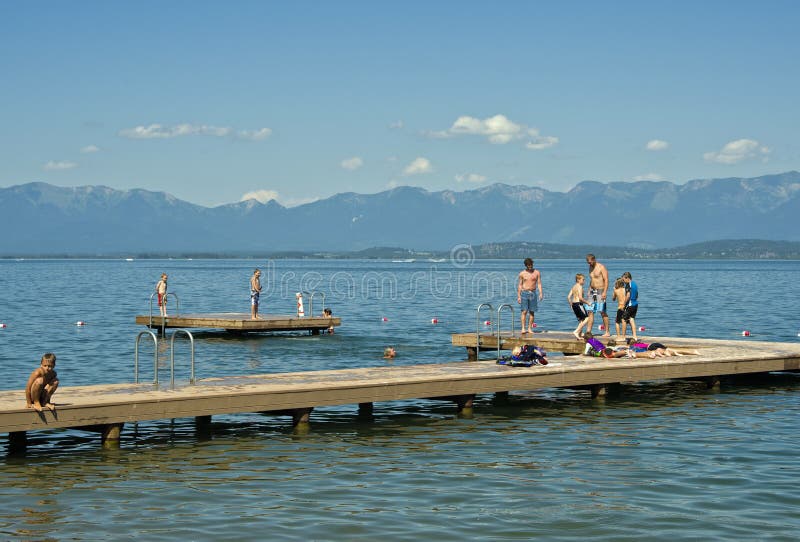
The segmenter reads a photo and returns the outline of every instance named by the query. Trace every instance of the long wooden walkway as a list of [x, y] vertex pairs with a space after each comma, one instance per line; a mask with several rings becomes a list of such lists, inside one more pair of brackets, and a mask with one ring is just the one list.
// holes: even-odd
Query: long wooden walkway
[[206, 379], [175, 389], [144, 384], [111, 384], [60, 388], [55, 396], [57, 411], [39, 413], [25, 407], [23, 390], [0, 392], [0, 433], [9, 433], [12, 441], [24, 442], [26, 431], [62, 428], [93, 428], [101, 432], [105, 443], [117, 441], [123, 424], [127, 422], [188, 417], [206, 420], [213, 415], [270, 411], [291, 414], [295, 422], [307, 421], [312, 408], [332, 405], [357, 404], [363, 409], [371, 409], [374, 402], [422, 398], [448, 398], [463, 408], [470, 407], [475, 394], [555, 387], [591, 387], [595, 393], [602, 393], [602, 385], [665, 379], [705, 378], [712, 383], [721, 375], [800, 370], [800, 344], [739, 341], [661, 338], [660, 342], [670, 345], [689, 342], [700, 350], [699, 355], [650, 359], [608, 359], [583, 356], [552, 357], [550, 365], [525, 368], [499, 365], [493, 360], [271, 374]]
[[248, 332], [308, 331], [316, 335], [322, 330], [341, 325], [341, 319], [337, 317], [311, 316], [302, 317], [287, 315], [261, 315], [261, 318], [253, 320], [248, 313], [207, 313], [205, 314], [189, 314], [169, 315], [165, 317], [158, 315], [136, 315], [135, 320], [136, 324], [143, 325], [154, 328], [192, 328], [221, 329], [231, 332], [243, 333]]

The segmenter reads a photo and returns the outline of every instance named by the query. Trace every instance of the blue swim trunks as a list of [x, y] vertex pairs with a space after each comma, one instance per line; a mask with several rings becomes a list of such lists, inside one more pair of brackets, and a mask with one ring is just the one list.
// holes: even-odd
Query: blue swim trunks
[[259, 305], [259, 301], [260, 293], [258, 292], [251, 292], [251, 305], [253, 306], [257, 306]]
[[536, 291], [526, 290], [522, 290], [520, 293], [520, 299], [521, 311], [526, 312], [535, 312], [538, 308], [538, 297]]
[[602, 294], [600, 290], [591, 289], [589, 293], [589, 300], [590, 302], [587, 308], [589, 312], [599, 312], [604, 315], [608, 314], [607, 313], [607, 308], [606, 301], [602, 300]]

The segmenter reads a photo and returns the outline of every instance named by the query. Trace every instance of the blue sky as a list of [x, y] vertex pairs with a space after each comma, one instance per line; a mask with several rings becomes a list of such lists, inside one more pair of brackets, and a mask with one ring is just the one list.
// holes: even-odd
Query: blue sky
[[374, 193], [404, 184], [433, 190], [468, 190], [500, 181], [566, 191], [582, 180], [625, 181], [648, 179], [682, 183], [695, 178], [748, 177], [800, 168], [800, 106], [800, 40], [796, 40], [800, 2], [415, 2], [54, 2], [0, 0], [0, 187], [42, 181], [61, 186], [101, 185], [162, 191], [207, 207], [237, 201], [249, 195], [293, 205], [343, 192]]

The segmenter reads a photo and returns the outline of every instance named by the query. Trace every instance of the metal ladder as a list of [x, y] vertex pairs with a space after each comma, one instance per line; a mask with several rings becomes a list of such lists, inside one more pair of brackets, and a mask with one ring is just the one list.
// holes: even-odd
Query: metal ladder
[[[489, 317], [491, 318], [492, 313], [494, 310], [493, 306], [489, 303], [482, 303], [477, 307], [476, 316], [476, 360], [480, 353], [480, 347], [481, 339], [480, 335], [481, 327], [481, 310], [484, 308], [488, 308], [489, 312]], [[489, 331], [493, 333], [494, 328], [494, 322], [490, 322], [491, 327]]]
[[[170, 340], [170, 387], [174, 390], [174, 342], [177, 335], [185, 334], [190, 342], [190, 383], [195, 384], [195, 352], [193, 335], [187, 329], [176, 329], [173, 333]], [[153, 339], [154, 347], [154, 375], [153, 384], [158, 385], [158, 339], [155, 333], [149, 330], [139, 332], [136, 338], [134, 356], [134, 382], [138, 384], [139, 380], [138, 370], [139, 364], [139, 344], [142, 337], [148, 335]]]
[[511, 338], [514, 334], [514, 307], [510, 304], [503, 304], [498, 307], [497, 312], [496, 341], [497, 339], [497, 360], [501, 359], [500, 353], [501, 349], [501, 316], [503, 309], [507, 308], [510, 310], [511, 320]]
[[322, 312], [325, 308], [325, 296], [324, 292], [312, 291], [309, 297], [309, 312], [310, 316], [314, 317], [313, 306], [313, 300], [316, 295], [320, 295], [322, 299]]

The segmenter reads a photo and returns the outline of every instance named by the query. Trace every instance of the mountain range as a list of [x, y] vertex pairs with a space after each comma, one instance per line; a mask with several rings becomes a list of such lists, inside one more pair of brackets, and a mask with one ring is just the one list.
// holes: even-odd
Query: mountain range
[[54, 255], [193, 254], [247, 255], [284, 251], [354, 251], [379, 246], [400, 246], [423, 250], [447, 250], [458, 244], [521, 242], [614, 246], [649, 249], [689, 245], [709, 240], [754, 239], [800, 241], [800, 229], [795, 225], [800, 209], [800, 172], [792, 171], [759, 177], [693, 180], [683, 184], [649, 181], [604, 183], [585, 180], [566, 192], [550, 191], [537, 187], [499, 183], [471, 190], [431, 192], [420, 188], [404, 186], [374, 194], [344, 193], [289, 209], [272, 200], [266, 203], [251, 200], [214, 207], [195, 205], [165, 193], [140, 189], [118, 190], [103, 186], [59, 187], [39, 182], [0, 188], [0, 256]]

